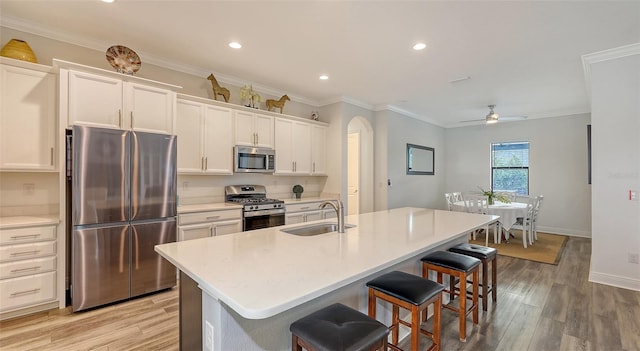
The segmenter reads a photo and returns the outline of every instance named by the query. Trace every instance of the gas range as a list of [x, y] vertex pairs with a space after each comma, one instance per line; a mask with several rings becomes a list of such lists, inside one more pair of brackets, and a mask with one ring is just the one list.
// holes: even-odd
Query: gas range
[[265, 198], [237, 198], [228, 200], [226, 201], [244, 205], [243, 211], [252, 211], [273, 209], [277, 209], [279, 208], [284, 209], [284, 201], [275, 199]]
[[[257, 229], [256, 227], [262, 227], [273, 226], [273, 224], [281, 225], [284, 224], [284, 214], [285, 212], [284, 201], [276, 199], [271, 199], [266, 197], [266, 187], [259, 185], [232, 185], [225, 187], [225, 201], [233, 203], [242, 204], [243, 208], [244, 230]], [[246, 219], [254, 218], [250, 220]]]

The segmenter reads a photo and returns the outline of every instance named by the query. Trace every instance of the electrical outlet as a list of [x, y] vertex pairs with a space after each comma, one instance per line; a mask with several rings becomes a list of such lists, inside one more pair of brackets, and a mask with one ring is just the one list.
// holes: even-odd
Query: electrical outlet
[[208, 322], [210, 321], [205, 321], [205, 346], [206, 350], [211, 351], [213, 351], [213, 339], [214, 331], [213, 326]]
[[185, 181], [183, 183], [183, 190], [185, 190], [185, 191], [189, 189], [189, 184], [190, 186], [189, 182]]
[[24, 183], [23, 186], [23, 190], [26, 196], [27, 195], [33, 195], [35, 192], [35, 184], [33, 183]]
[[631, 263], [636, 264], [640, 264], [640, 260], [639, 255], [638, 253], [629, 253], [628, 256], [628, 262]]

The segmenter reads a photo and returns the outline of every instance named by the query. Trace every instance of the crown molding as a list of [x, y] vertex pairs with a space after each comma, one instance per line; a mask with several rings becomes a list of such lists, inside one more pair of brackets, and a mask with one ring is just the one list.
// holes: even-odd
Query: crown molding
[[330, 105], [336, 103], [347, 103], [359, 107], [372, 111], [374, 110], [373, 105], [351, 97], [345, 96], [337, 96], [331, 98], [320, 101], [320, 106], [325, 106]]
[[394, 112], [402, 115], [408, 117], [412, 118], [435, 125], [441, 127], [445, 128], [446, 126], [435, 120], [426, 116], [422, 115], [391, 105], [375, 105], [375, 111], [381, 111], [385, 110]]
[[596, 63], [640, 54], [640, 43], [635, 43], [629, 45], [588, 54], [582, 56], [583, 69], [585, 80], [585, 85], [589, 101], [591, 101], [591, 65]]

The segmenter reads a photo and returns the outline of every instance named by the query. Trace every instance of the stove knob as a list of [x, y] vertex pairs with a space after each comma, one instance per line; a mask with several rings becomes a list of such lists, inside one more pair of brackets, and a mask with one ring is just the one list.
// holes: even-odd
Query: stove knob
[[274, 204], [273, 207], [276, 208], [279, 206], [276, 204]]

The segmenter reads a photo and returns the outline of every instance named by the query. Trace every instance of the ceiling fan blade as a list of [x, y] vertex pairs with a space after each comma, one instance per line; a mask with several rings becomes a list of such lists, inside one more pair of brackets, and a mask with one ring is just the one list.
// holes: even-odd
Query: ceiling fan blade
[[458, 123], [464, 123], [481, 122], [485, 122], [485, 121], [484, 117], [483, 119], [467, 120], [461, 121]]
[[528, 118], [528, 116], [500, 116], [499, 118], [499, 122], [500, 120], [505, 121], [515, 121], [524, 120]]

